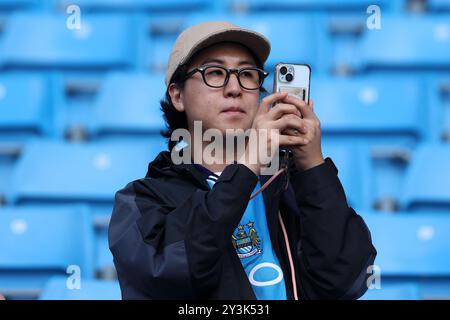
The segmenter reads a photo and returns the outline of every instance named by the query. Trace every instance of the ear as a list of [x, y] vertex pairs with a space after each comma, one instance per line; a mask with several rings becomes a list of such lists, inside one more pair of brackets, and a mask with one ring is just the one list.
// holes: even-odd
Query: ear
[[185, 109], [182, 98], [182, 92], [181, 88], [177, 85], [173, 83], [172, 82], [169, 86], [168, 91], [171, 98], [172, 103], [177, 111], [181, 112], [185, 111]]

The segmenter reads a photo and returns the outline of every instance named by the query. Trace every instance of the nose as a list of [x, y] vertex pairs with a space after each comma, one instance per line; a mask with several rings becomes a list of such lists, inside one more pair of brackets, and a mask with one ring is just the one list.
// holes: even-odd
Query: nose
[[237, 97], [241, 95], [242, 93], [242, 89], [239, 83], [237, 73], [233, 72], [230, 75], [228, 82], [224, 88], [224, 93], [225, 97]]

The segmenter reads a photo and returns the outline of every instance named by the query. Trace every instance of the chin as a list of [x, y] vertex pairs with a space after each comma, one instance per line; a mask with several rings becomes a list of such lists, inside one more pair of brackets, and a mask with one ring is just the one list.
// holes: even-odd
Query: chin
[[237, 122], [238, 121], [230, 123], [225, 123], [221, 124], [219, 129], [220, 129], [224, 134], [227, 129], [230, 130], [236, 130], [240, 129], [244, 131], [251, 128], [251, 124], [249, 124], [246, 122], [241, 121]]

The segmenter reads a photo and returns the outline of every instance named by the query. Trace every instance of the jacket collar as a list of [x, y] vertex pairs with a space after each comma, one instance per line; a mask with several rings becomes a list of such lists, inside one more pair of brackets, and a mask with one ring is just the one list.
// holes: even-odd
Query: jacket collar
[[204, 177], [203, 173], [198, 170], [193, 164], [174, 164], [171, 159], [170, 152], [168, 151], [161, 151], [158, 155], [153, 161], [149, 163], [148, 168], [146, 175], [146, 178], [171, 177], [177, 177], [181, 176], [190, 178], [194, 182], [200, 187], [206, 190], [210, 188]]
[[[171, 159], [170, 152], [168, 151], [161, 151], [158, 155], [150, 164], [149, 162], [146, 178], [169, 177], [177, 177], [182, 176], [190, 179], [198, 186], [205, 190], [210, 189], [205, 177], [205, 172], [210, 170], [203, 171], [193, 164], [174, 164]], [[276, 196], [277, 192], [281, 192], [282, 185], [285, 180], [282, 174], [280, 175], [262, 192], [267, 215], [269, 230], [272, 229], [271, 233], [279, 228], [274, 227], [277, 225], [277, 214], [279, 203], [279, 197]], [[266, 175], [262, 175], [258, 177], [262, 186], [271, 176]]]

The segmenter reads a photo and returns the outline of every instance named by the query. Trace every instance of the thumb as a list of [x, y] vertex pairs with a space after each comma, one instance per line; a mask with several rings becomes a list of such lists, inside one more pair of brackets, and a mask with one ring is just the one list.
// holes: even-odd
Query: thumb
[[267, 96], [262, 100], [258, 111], [264, 113], [266, 113], [270, 110], [270, 106], [274, 103], [279, 100], [282, 100], [288, 96], [287, 92], [277, 92]]

